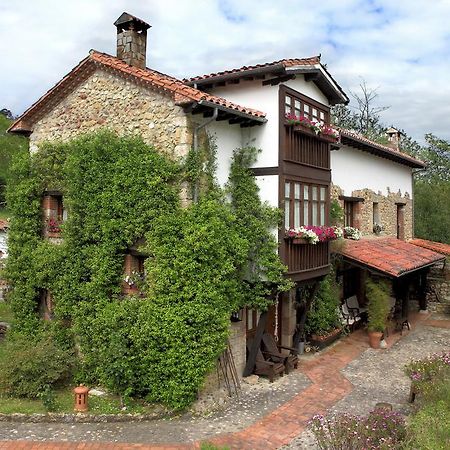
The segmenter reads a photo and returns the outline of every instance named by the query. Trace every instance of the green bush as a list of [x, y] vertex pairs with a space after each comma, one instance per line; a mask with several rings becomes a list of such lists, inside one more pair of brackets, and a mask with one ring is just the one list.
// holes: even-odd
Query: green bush
[[389, 311], [389, 290], [386, 282], [382, 281], [375, 281], [369, 278], [366, 282], [366, 296], [368, 299], [368, 331], [384, 332]]
[[9, 396], [30, 398], [39, 398], [52, 387], [67, 380], [73, 366], [73, 356], [71, 352], [60, 349], [48, 336], [34, 342], [27, 338], [16, 335], [14, 338], [6, 340], [0, 348], [0, 358], [2, 362], [0, 366], [0, 392]]
[[305, 330], [307, 334], [325, 335], [331, 331], [341, 326], [340, 318], [338, 310], [340, 302], [338, 287], [334, 279], [334, 274], [332, 273], [327, 276], [321, 283], [317, 293], [314, 299], [310, 310], [308, 313], [305, 324]]

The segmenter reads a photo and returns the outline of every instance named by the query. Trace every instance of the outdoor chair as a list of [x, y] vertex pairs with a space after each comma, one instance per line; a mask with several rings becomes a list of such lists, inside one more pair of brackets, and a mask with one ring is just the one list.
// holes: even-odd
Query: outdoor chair
[[346, 303], [348, 308], [351, 309], [357, 309], [360, 316], [361, 315], [364, 313], [367, 313], [367, 308], [363, 307], [361, 307], [359, 303], [356, 295], [353, 295], [345, 300], [345, 304]]
[[361, 317], [359, 314], [359, 310], [355, 308], [349, 308], [345, 302], [341, 305], [341, 312], [342, 316], [345, 321], [347, 327], [352, 331], [354, 330], [357, 324], [361, 321]]
[[264, 348], [266, 353], [270, 356], [273, 361], [278, 362], [282, 362], [285, 366], [287, 375], [291, 370], [298, 368], [298, 352], [295, 348], [286, 346], [278, 345], [273, 335], [268, 333], [264, 333], [262, 339]]
[[[285, 365], [280, 362], [275, 362], [271, 360], [266, 358], [260, 348], [259, 348], [257, 352], [255, 364], [253, 371], [254, 374], [259, 375], [267, 376], [270, 382], [273, 382], [276, 375], [283, 376], [285, 371]], [[251, 342], [247, 341], [247, 349], [249, 355], [251, 347]]]

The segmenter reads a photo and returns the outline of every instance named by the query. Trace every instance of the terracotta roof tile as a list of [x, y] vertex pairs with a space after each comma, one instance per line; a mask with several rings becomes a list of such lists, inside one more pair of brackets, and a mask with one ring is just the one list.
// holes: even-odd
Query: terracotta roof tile
[[127, 73], [151, 84], [174, 93], [182, 96], [191, 101], [199, 102], [204, 101], [208, 102], [258, 118], [265, 118], [265, 113], [233, 103], [223, 98], [208, 94], [192, 87], [187, 86], [183, 82], [172, 77], [150, 69], [142, 69], [134, 67], [115, 57], [95, 51], [91, 51], [91, 59], [111, 68]]
[[314, 56], [312, 57], [304, 58], [284, 59], [272, 62], [265, 63], [247, 66], [243, 66], [239, 68], [230, 69], [214, 73], [207, 74], [184, 79], [183, 81], [188, 82], [193, 82], [207, 79], [235, 74], [238, 74], [258, 69], [275, 67], [280, 66], [280, 68], [283, 68], [299, 66], [312, 66], [320, 64], [320, 56]]
[[441, 254], [395, 238], [388, 237], [386, 238], [378, 238], [362, 239], [358, 241], [346, 240], [343, 249], [339, 252], [348, 259], [364, 265], [394, 277], [398, 277], [404, 274], [446, 259]]
[[25, 122], [30, 129], [30, 124], [35, 120], [39, 112], [50, 103], [63, 97], [67, 91], [73, 86], [72, 81], [78, 77], [83, 73], [88, 73], [90, 64], [100, 65], [130, 76], [147, 83], [155, 87], [172, 94], [176, 102], [182, 105], [197, 102], [205, 104], [212, 107], [217, 106], [232, 113], [234, 112], [262, 122], [265, 121], [266, 113], [239, 105], [217, 96], [212, 95], [186, 85], [182, 81], [175, 78], [150, 69], [142, 69], [129, 65], [123, 61], [113, 56], [93, 50], [91, 50], [90, 55], [79, 63], [77, 66], [35, 103], [11, 125], [8, 131], [22, 131]]
[[448, 244], [437, 242], [421, 239], [414, 239], [409, 241], [411, 244], [424, 248], [431, 250], [435, 252], [440, 253], [447, 256], [450, 256], [450, 245]]

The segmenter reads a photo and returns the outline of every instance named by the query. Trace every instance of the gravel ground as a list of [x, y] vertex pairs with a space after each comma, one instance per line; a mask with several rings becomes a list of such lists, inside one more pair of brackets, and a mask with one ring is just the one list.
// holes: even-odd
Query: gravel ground
[[[413, 359], [418, 359], [450, 348], [450, 329], [419, 325], [389, 349], [383, 351], [379, 350], [368, 349], [341, 371], [354, 387], [352, 392], [339, 402], [331, 409], [330, 413], [340, 413], [344, 412], [362, 415], [371, 411], [378, 402], [387, 402], [393, 404], [393, 409], [407, 415], [412, 410], [408, 400], [410, 385], [410, 381], [403, 372], [404, 365]], [[317, 449], [313, 436], [310, 432], [306, 431], [282, 449]]]
[[0, 423], [0, 440], [66, 441], [93, 441], [143, 443], [182, 443], [200, 440], [209, 439], [219, 434], [238, 431], [247, 427], [262, 417], [268, 414], [306, 388], [310, 383], [306, 376], [299, 372], [294, 372], [286, 376], [276, 379], [272, 384], [266, 379], [260, 378], [257, 384], [251, 385], [244, 383], [238, 400], [233, 399], [221, 410], [199, 416], [189, 414], [169, 419], [135, 423], [78, 423], [74, 424], [54, 423]]

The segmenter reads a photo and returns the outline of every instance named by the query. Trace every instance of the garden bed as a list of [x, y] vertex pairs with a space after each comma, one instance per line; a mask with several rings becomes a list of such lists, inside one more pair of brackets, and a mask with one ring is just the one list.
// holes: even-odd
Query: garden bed
[[321, 350], [325, 348], [335, 342], [340, 337], [342, 333], [342, 329], [337, 329], [326, 335], [322, 336], [316, 335], [312, 335], [309, 340], [311, 346], [313, 346]]

